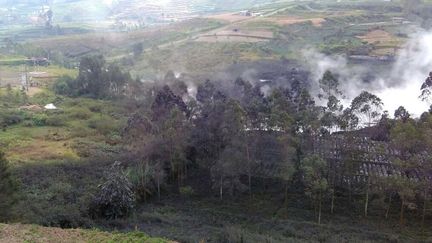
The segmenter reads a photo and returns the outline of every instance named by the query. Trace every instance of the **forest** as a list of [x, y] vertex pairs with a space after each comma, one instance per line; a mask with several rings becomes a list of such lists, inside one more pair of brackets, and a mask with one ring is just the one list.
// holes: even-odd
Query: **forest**
[[[107, 64], [103, 56], [90, 56], [80, 60], [79, 75], [75, 78], [66, 76], [59, 79], [52, 87], [54, 99], [60, 104], [68, 99], [104, 100], [127, 111], [125, 115], [118, 113], [88, 122], [89, 126], [113, 135], [106, 136], [107, 143], [115, 146], [115, 151], [101, 154], [94, 150], [87, 150], [85, 157], [90, 161], [104, 160], [104, 171], [95, 173], [102, 176], [99, 186], [95, 184], [91, 196], [80, 202], [79, 216], [65, 215], [59, 218], [45, 219], [42, 224], [65, 227], [88, 227], [104, 220], [123, 220], [133, 216], [140, 205], [157, 202], [179, 194], [183, 200], [192, 200], [196, 197], [208, 197], [225, 202], [241, 198], [246, 202], [262, 195], [277, 198], [274, 209], [298, 207], [313, 211], [313, 217], [318, 225], [326, 224], [333, 214], [386, 219], [386, 222], [398, 222], [396, 228], [402, 230], [406, 227], [417, 232], [419, 239], [429, 237], [430, 229], [432, 192], [430, 185], [432, 167], [429, 152], [431, 148], [432, 114], [427, 110], [417, 119], [413, 119], [403, 106], [394, 111], [394, 119], [389, 118], [389, 111], [383, 111], [382, 99], [364, 90], [347, 108], [342, 105], [340, 99], [344, 94], [339, 88], [338, 76], [327, 70], [319, 82], [321, 106], [313, 100], [306, 85], [295, 81], [288, 87], [275, 87], [265, 96], [260, 87], [240, 78], [222, 83], [209, 80], [200, 83], [192, 95], [187, 84], [170, 72], [159, 83], [144, 83], [134, 80], [117, 65]], [[3, 132], [15, 125], [63, 127], [71, 117], [86, 118], [88, 111], [83, 108], [76, 108], [72, 116], [59, 112], [43, 115], [26, 111], [1, 113]], [[1, 153], [1, 199], [0, 213], [2, 220], [24, 217], [13, 210], [19, 197], [20, 184], [9, 169], [5, 154]], [[24, 93], [8, 89], [0, 95], [5, 110], [12, 105], [25, 105], [30, 98]], [[421, 88], [423, 99], [430, 95], [432, 72]], [[111, 116], [125, 116], [124, 122], [114, 126]], [[102, 113], [100, 105], [91, 105], [90, 111]], [[77, 199], [65, 197], [63, 203], [72, 203]], [[30, 171], [20, 172], [29, 175]]]

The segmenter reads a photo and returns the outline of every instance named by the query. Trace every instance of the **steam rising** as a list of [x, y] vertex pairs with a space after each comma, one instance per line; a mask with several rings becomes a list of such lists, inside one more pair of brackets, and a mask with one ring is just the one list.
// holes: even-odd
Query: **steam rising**
[[[389, 111], [391, 115], [400, 106], [404, 106], [412, 115], [417, 116], [428, 110], [429, 105], [419, 99], [421, 85], [432, 70], [432, 33], [422, 31], [412, 35], [410, 39], [404, 47], [399, 52], [394, 63], [387, 71], [376, 73], [364, 65], [360, 66], [355, 66], [349, 65], [347, 59], [343, 56], [327, 56], [312, 50], [305, 51], [304, 56], [309, 65], [315, 82], [312, 93], [318, 92], [318, 81], [327, 69], [338, 75], [341, 85], [341, 89], [346, 96], [343, 103], [346, 105], [357, 95], [364, 90], [366, 90], [379, 96], [384, 101], [384, 109]], [[366, 77], [373, 77], [371, 81], [366, 81]]]

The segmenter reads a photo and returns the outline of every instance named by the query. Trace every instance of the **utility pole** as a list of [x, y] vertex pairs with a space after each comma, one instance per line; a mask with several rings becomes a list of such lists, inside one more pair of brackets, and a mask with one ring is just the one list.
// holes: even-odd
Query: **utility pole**
[[28, 67], [26, 62], [25, 67], [25, 71], [26, 85], [26, 90], [28, 93], [29, 89], [29, 82]]

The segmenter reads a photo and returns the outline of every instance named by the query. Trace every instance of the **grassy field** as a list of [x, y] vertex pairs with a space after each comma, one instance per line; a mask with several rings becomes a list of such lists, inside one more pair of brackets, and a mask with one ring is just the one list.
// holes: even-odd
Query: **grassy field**
[[116, 242], [129, 243], [165, 243], [174, 242], [159, 238], [153, 238], [141, 232], [119, 233], [109, 233], [96, 230], [87, 230], [71, 229], [67, 230], [58, 228], [49, 228], [33, 225], [11, 224], [9, 225], [5, 224], [0, 224], [0, 242], [18, 243], [21, 242], [44, 243], [55, 243], [59, 242], [66, 243], [83, 243], [88, 242], [97, 243], [95, 242], [104, 243], [112, 243]]
[[[76, 150], [83, 143], [90, 143], [96, 146], [108, 146], [106, 142], [113, 142], [117, 136], [118, 128], [124, 119], [117, 117], [113, 117], [112, 114], [119, 114], [121, 107], [111, 105], [105, 101], [98, 101], [90, 99], [73, 99], [54, 95], [52, 92], [45, 89], [41, 89], [36, 93], [30, 97], [28, 102], [34, 106], [12, 106], [12, 108], [5, 108], [1, 111], [11, 112], [22, 119], [21, 124], [9, 126], [0, 132], [0, 144], [7, 152], [8, 157], [13, 164], [20, 165], [28, 163], [56, 161], [57, 160], [74, 160], [85, 156], [85, 152]], [[49, 103], [53, 103], [58, 107], [58, 111], [44, 111], [42, 107]], [[2, 89], [0, 94], [7, 97], [6, 90]]]

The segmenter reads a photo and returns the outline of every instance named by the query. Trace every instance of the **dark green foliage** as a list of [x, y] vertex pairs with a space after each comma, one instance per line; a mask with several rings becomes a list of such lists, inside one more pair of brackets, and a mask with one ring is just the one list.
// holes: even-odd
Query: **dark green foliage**
[[16, 182], [14, 180], [9, 167], [9, 163], [6, 158], [4, 152], [0, 151], [0, 221], [6, 221], [10, 215], [12, 206], [15, 202], [16, 198], [17, 186]]
[[17, 111], [2, 111], [0, 114], [0, 126], [2, 127], [14, 125], [21, 123], [24, 120], [25, 116], [23, 112]]
[[112, 219], [123, 218], [129, 215], [134, 207], [135, 201], [135, 196], [132, 190], [132, 185], [129, 181], [126, 174], [123, 171], [119, 162], [116, 162], [106, 173], [105, 178], [105, 182], [99, 186], [99, 191], [95, 196], [91, 204], [90, 209], [90, 214], [96, 217], [100, 217], [108, 219]]
[[363, 116], [367, 126], [371, 126], [376, 123], [381, 114], [383, 104], [380, 98], [375, 95], [370, 93], [366, 91], [363, 91], [360, 95], [353, 99], [351, 105], [351, 110], [359, 116]]
[[53, 116], [49, 116], [46, 120], [45, 122], [47, 126], [52, 126], [57, 127], [64, 126], [66, 123], [65, 118], [63, 116], [59, 116], [55, 115]]
[[408, 121], [408, 120], [410, 117], [410, 115], [406, 109], [402, 106], [401, 106], [395, 111], [394, 115], [395, 119], [404, 121], [404, 122]]
[[69, 76], [61, 76], [54, 85], [53, 88], [55, 93], [62, 95], [73, 95], [74, 93], [73, 88], [75, 80]]
[[48, 116], [45, 114], [37, 114], [32, 117], [32, 121], [35, 126], [46, 126], [47, 124]]
[[301, 161], [301, 169], [303, 173], [306, 186], [306, 190], [307, 194], [313, 200], [316, 205], [315, 206], [318, 210], [318, 214], [317, 218], [320, 225], [321, 221], [322, 204], [325, 196], [328, 192], [329, 188], [329, 183], [327, 179], [328, 171], [328, 166], [327, 162], [318, 156], [314, 156], [307, 157]]
[[82, 96], [96, 98], [107, 98], [120, 96], [124, 94], [127, 82], [131, 81], [131, 78], [129, 74], [122, 71], [118, 65], [114, 64], [107, 64], [103, 56], [92, 56], [88, 57], [81, 58], [79, 69], [79, 74], [76, 79], [66, 76], [61, 77], [54, 86], [54, 91], [58, 94], [73, 96]]

